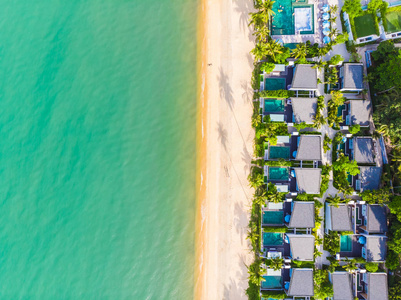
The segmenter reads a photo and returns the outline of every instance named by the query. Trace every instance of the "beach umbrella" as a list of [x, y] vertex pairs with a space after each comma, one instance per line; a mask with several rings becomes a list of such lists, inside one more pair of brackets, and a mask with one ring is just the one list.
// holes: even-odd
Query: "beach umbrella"
[[324, 21], [323, 24], [323, 28], [330, 28], [330, 22], [326, 21]]
[[322, 17], [324, 21], [325, 20], [329, 20], [330, 18], [330, 14], [328, 13], [323, 13]]
[[326, 44], [330, 43], [331, 40], [330, 39], [328, 36], [325, 36], [323, 39], [324, 44]]
[[330, 32], [331, 31], [327, 28], [324, 28], [323, 30], [323, 34], [326, 36], [328, 36]]
[[327, 4], [323, 5], [322, 8], [323, 12], [328, 12], [330, 10], [330, 6]]

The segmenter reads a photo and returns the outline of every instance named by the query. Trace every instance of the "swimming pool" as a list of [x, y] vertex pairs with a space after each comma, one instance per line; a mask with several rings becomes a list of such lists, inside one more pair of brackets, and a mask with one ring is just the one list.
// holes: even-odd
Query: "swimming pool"
[[263, 232], [263, 245], [265, 246], [269, 246], [282, 245], [283, 243], [283, 234], [281, 233], [267, 232]]
[[269, 159], [276, 159], [280, 158], [289, 159], [290, 157], [290, 147], [271, 146], [269, 148]]
[[273, 5], [273, 11], [276, 13], [272, 16], [271, 29], [271, 35], [294, 35], [298, 30], [300, 34], [314, 34], [314, 9], [313, 5], [305, 5], [306, 0], [281, 0], [279, 1], [275, 1]]
[[285, 89], [286, 85], [286, 79], [284, 78], [270, 78], [270, 77], [265, 79], [265, 90], [278, 90]]
[[350, 235], [342, 235], [340, 238], [340, 251], [344, 252], [348, 252], [352, 251], [352, 236]]
[[282, 288], [282, 277], [280, 276], [266, 275], [268, 276], [263, 276], [264, 279], [266, 279], [262, 281], [261, 284], [262, 289], [269, 289]]
[[280, 167], [269, 167], [268, 174], [268, 179], [271, 180], [288, 180], [289, 176], [289, 172], [288, 168]]
[[264, 111], [267, 112], [284, 112], [284, 100], [278, 99], [264, 99]]
[[284, 212], [282, 211], [264, 211], [263, 214], [263, 223], [266, 224], [280, 225], [283, 224], [284, 218]]

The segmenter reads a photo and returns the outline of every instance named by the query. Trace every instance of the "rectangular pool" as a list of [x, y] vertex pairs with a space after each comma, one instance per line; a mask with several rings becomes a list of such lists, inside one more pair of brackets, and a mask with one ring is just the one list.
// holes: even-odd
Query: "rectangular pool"
[[285, 108], [284, 104], [284, 100], [278, 99], [264, 99], [264, 111], [267, 112], [284, 112], [284, 108]]
[[263, 223], [265, 224], [282, 225], [284, 220], [284, 212], [282, 211], [264, 211], [263, 214]]
[[311, 32], [313, 29], [313, 14], [312, 7], [295, 7], [294, 10], [294, 18], [295, 32]]
[[264, 280], [261, 283], [262, 290], [263, 289], [276, 289], [281, 288], [283, 287], [282, 282], [282, 278], [281, 276], [277, 276], [267, 275], [268, 276], [263, 276]]
[[352, 250], [352, 236], [350, 235], [342, 235], [340, 238], [340, 251], [345, 252], [351, 252]]
[[289, 169], [284, 167], [269, 167], [268, 172], [268, 179], [270, 180], [274, 180], [285, 181], [289, 179]]
[[286, 85], [286, 79], [284, 78], [266, 78], [265, 81], [265, 90], [280, 90], [285, 89]]
[[269, 148], [269, 159], [280, 159], [278, 158], [289, 159], [290, 157], [290, 147], [271, 146]]
[[265, 246], [269, 246], [282, 245], [283, 243], [283, 234], [281, 233], [267, 232], [263, 232], [263, 245]]

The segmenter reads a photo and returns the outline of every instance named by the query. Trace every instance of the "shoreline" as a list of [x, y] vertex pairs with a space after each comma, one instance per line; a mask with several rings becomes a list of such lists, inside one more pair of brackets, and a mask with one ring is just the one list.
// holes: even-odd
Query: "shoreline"
[[228, 0], [218, 0], [214, 1], [202, 0], [198, 16], [198, 61], [197, 65], [198, 75], [197, 153], [196, 188], [197, 188], [195, 253], [194, 299], [230, 299], [239, 300], [246, 299], [245, 290], [248, 285], [247, 265], [251, 264], [253, 257], [249, 250], [249, 244], [246, 238], [248, 226], [252, 192], [248, 185], [247, 177], [250, 169], [254, 130], [251, 126], [252, 105], [251, 76], [254, 62], [249, 53], [254, 45], [253, 38], [247, 25], [248, 15], [253, 8], [253, 3], [239, 3]]

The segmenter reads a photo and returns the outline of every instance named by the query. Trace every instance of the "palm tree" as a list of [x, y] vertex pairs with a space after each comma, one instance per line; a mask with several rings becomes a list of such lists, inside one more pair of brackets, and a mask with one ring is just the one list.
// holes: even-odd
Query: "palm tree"
[[253, 25], [255, 29], [257, 28], [264, 27], [267, 25], [265, 24], [263, 16], [259, 13], [250, 13], [250, 22], [249, 22], [248, 26]]
[[282, 267], [284, 263], [284, 261], [283, 259], [279, 257], [277, 257], [270, 259], [268, 262], [269, 268], [271, 268], [276, 271], [281, 270]]
[[337, 28], [333, 28], [329, 33], [329, 36], [333, 41], [334, 39], [339, 33], [339, 32]]
[[323, 69], [324, 67], [327, 63], [325, 61], [321, 60], [319, 60], [319, 61], [315, 63], [312, 67], [312, 68], [317, 69]]
[[336, 14], [338, 11], [338, 6], [336, 5], [332, 5], [330, 6], [331, 14]]
[[258, 1], [255, 6], [256, 10], [257, 8], [259, 12], [263, 17], [266, 24], [269, 20], [269, 18], [270, 16], [275, 14], [273, 10], [273, 5], [275, 2], [276, 1], [267, 0], [260, 2]]
[[352, 272], [357, 269], [356, 263], [354, 261], [350, 260], [347, 258], [344, 260], [349, 263], [348, 264], [344, 266], [344, 269], [348, 272]]
[[277, 41], [272, 39], [271, 38], [269, 42], [265, 44], [265, 54], [273, 59], [273, 61], [276, 61], [276, 55], [279, 54], [284, 53], [282, 52], [283, 46]]
[[267, 26], [263, 26], [255, 28], [255, 32], [252, 34], [255, 35], [258, 41], [264, 41], [268, 38], [269, 34], [269, 30]]
[[254, 202], [259, 205], [261, 206], [265, 205], [267, 199], [266, 192], [267, 191], [260, 191], [262, 192], [255, 193], [254, 198]]
[[292, 54], [294, 58], [301, 59], [305, 59], [307, 55], [307, 47], [305, 43], [299, 43], [301, 44], [297, 44], [296, 48], [292, 50]]
[[381, 135], [388, 137], [389, 135], [389, 131], [390, 133], [388, 126], [386, 125], [381, 125], [377, 130], [378, 133], [383, 134]]
[[255, 48], [251, 50], [251, 54], [253, 54], [255, 58], [255, 61], [259, 61], [263, 59], [267, 54], [266, 45], [262, 43], [257, 43], [255, 46]]

